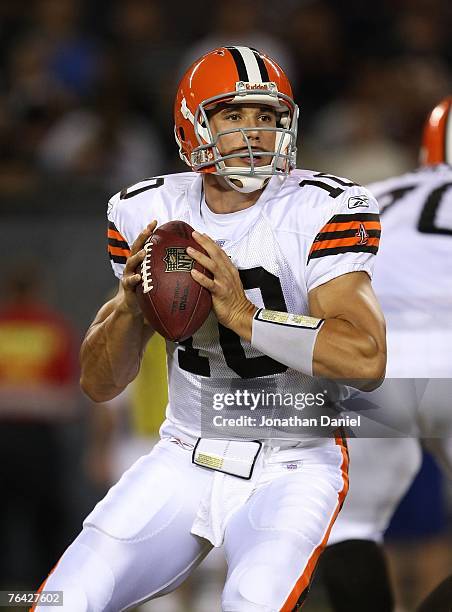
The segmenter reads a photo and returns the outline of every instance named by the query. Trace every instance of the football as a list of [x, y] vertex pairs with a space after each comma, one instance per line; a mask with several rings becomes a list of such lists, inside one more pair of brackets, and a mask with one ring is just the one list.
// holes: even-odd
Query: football
[[182, 221], [171, 221], [157, 228], [144, 245], [146, 255], [142, 263], [137, 269], [142, 278], [136, 289], [137, 299], [144, 316], [151, 326], [164, 337], [172, 341], [183, 341], [195, 333], [202, 325], [210, 312], [212, 304], [211, 294], [191, 277], [190, 271], [194, 268], [211, 277], [209, 272], [186, 253], [186, 248], [190, 246], [205, 253], [204, 249], [192, 238], [193, 227]]

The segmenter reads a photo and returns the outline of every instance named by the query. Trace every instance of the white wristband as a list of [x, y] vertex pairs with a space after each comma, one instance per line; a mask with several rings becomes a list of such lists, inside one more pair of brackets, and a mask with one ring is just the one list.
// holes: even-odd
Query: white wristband
[[253, 316], [251, 345], [266, 355], [285, 365], [296, 370], [312, 376], [312, 368], [313, 354], [316, 337], [324, 321], [325, 320], [303, 315], [299, 315], [264, 309], [260, 309]]

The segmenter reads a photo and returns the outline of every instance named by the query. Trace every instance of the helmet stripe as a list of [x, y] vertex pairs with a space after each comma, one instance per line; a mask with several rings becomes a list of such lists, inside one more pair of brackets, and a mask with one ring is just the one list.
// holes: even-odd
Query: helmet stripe
[[267, 73], [267, 77], [269, 77], [264, 64], [264, 71], [262, 71], [258, 58], [263, 63], [260, 57], [250, 47], [238, 46], [236, 47], [226, 47], [231, 53], [236, 64], [240, 80], [245, 82], [258, 83], [262, 83], [264, 74]]
[[248, 75], [248, 81], [252, 83], [261, 83], [262, 81], [261, 71], [260, 71], [255, 54], [249, 47], [244, 47], [240, 46], [242, 47], [237, 47], [243, 58], [246, 68]]
[[237, 47], [226, 47], [231, 54], [234, 60], [237, 69], [238, 75], [238, 79], [241, 81], [248, 82], [249, 80], [248, 73], [246, 67], [245, 62], [242, 55]]
[[448, 164], [452, 164], [452, 121], [451, 116], [452, 112], [451, 103], [449, 103], [449, 106], [446, 112], [446, 121], [444, 133], [444, 162]]
[[262, 82], [269, 82], [270, 80], [267, 68], [263, 59], [259, 53], [259, 51], [253, 48], [251, 48], [254, 54], [260, 71]]

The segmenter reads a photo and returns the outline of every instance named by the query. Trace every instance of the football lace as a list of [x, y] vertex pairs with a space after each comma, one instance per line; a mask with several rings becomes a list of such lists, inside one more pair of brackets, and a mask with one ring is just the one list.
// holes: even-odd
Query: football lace
[[141, 272], [143, 288], [143, 293], [145, 294], [150, 292], [153, 288], [153, 284], [151, 270], [151, 260], [152, 244], [149, 240], [144, 246], [146, 253], [145, 257], [141, 265]]

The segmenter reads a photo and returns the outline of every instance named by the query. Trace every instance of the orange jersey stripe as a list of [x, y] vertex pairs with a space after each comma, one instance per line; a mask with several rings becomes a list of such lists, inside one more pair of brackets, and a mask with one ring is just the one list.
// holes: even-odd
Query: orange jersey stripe
[[[358, 237], [352, 235], [352, 237], [336, 239], [326, 240], [313, 243], [311, 248], [310, 253], [323, 249], [346, 246], [358, 246]], [[380, 239], [377, 237], [369, 237], [363, 245], [364, 246], [378, 246]]]
[[109, 228], [107, 234], [108, 238], [110, 238], [125, 242], [127, 242], [123, 236], [119, 233], [119, 231]]
[[320, 233], [338, 231], [342, 231], [354, 229], [359, 229], [360, 225], [363, 225], [366, 230], [381, 230], [381, 225], [379, 221], [358, 221], [348, 221], [344, 222], [328, 223], [321, 229]]
[[123, 249], [119, 247], [116, 247], [108, 245], [108, 252], [113, 255], [123, 256], [125, 257], [129, 257], [131, 253], [129, 249]]
[[338, 494], [338, 502], [322, 541], [315, 549], [310, 558], [302, 574], [295, 584], [295, 586], [289, 595], [280, 611], [281, 612], [292, 612], [294, 609], [301, 595], [309, 585], [312, 576], [319, 558], [327, 543], [330, 532], [344, 501], [348, 490], [348, 452], [341, 437], [336, 437], [335, 440], [337, 445], [341, 447], [342, 459], [341, 469], [343, 482], [343, 486], [341, 490]]

